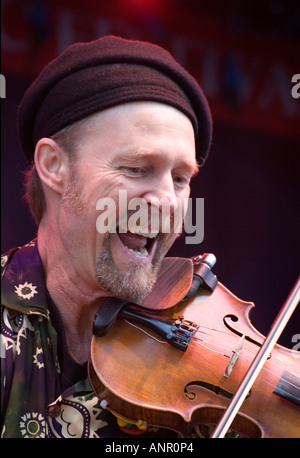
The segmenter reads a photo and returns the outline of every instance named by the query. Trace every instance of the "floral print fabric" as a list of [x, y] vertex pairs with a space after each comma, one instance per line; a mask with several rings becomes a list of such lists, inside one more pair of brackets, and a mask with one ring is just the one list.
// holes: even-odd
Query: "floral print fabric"
[[11, 250], [2, 257], [1, 346], [1, 437], [18, 438], [39, 438], [120, 437], [120, 432], [115, 419], [110, 412], [101, 408], [99, 400], [92, 390], [87, 379], [80, 381], [61, 393], [61, 373], [57, 353], [57, 334], [51, 323], [51, 317], [48, 309], [46, 291], [41, 260], [38, 252], [36, 240], [23, 247]]

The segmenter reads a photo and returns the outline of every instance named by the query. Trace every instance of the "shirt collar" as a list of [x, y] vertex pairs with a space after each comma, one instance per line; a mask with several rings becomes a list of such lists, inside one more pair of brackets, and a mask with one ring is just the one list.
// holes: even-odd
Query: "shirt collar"
[[2, 291], [1, 304], [7, 307], [27, 314], [39, 314], [49, 318], [46, 293], [46, 288], [42, 263], [38, 250], [37, 243], [37, 239], [35, 239], [22, 247], [14, 248], [1, 257], [1, 265], [3, 270], [2, 285]]

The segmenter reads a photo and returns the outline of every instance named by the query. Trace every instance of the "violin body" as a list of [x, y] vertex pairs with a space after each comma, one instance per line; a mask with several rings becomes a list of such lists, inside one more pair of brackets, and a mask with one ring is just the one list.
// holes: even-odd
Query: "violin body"
[[[131, 423], [141, 420], [147, 424], [165, 428], [175, 431], [182, 437], [187, 437], [194, 426], [202, 423], [217, 424], [241, 382], [265, 338], [251, 324], [249, 316], [254, 304], [240, 300], [219, 282], [213, 292], [200, 288], [192, 297], [164, 310], [154, 310], [158, 318], [166, 317], [175, 319], [181, 316], [199, 325], [196, 335], [185, 351], [181, 351], [163, 340], [157, 333], [140, 324], [136, 327], [124, 320], [118, 318], [114, 326], [107, 335], [100, 337], [93, 336], [89, 369], [91, 385], [101, 400], [105, 400], [108, 409]], [[300, 354], [276, 344], [272, 352], [252, 387], [239, 412], [233, 421], [231, 429], [246, 437], [300, 437], [300, 415], [299, 398], [299, 382]], [[288, 392], [286, 378], [297, 385], [296, 391]], [[284, 393], [282, 397], [282, 385]]]

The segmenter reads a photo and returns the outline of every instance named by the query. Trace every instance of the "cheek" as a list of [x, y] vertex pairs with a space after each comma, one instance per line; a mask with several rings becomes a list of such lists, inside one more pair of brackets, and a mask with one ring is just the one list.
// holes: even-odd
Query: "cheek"
[[96, 196], [96, 200], [103, 198], [109, 197], [117, 203], [119, 199], [119, 190], [125, 191], [129, 197], [134, 195], [134, 187], [129, 185], [125, 178], [119, 173], [115, 172], [110, 172], [102, 173], [103, 172], [99, 173], [97, 177], [92, 178], [90, 181], [90, 186], [93, 190], [93, 194]]

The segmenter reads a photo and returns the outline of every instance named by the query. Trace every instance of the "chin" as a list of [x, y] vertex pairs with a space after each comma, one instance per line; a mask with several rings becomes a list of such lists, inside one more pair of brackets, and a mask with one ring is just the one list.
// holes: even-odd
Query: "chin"
[[109, 252], [106, 251], [101, 253], [97, 260], [96, 269], [96, 278], [99, 285], [115, 297], [127, 301], [138, 303], [151, 291], [155, 283], [160, 266], [161, 261], [157, 260], [154, 262], [128, 265], [126, 269], [117, 266], [113, 260]]

